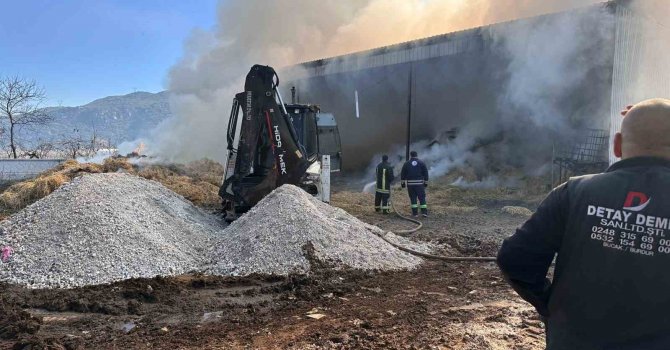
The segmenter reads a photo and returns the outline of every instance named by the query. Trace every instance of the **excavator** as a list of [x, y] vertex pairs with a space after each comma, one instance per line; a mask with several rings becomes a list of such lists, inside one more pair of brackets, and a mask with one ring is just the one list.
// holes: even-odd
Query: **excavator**
[[321, 192], [321, 160], [323, 155], [330, 155], [330, 172], [335, 172], [341, 169], [341, 145], [336, 120], [332, 114], [321, 112], [318, 105], [295, 103], [295, 93], [291, 104], [284, 103], [278, 89], [279, 83], [278, 75], [272, 67], [260, 65], [254, 65], [246, 77], [244, 91], [235, 95], [228, 124], [227, 136], [227, 145], [228, 157], [219, 194], [222, 199], [226, 222], [231, 222], [251, 208], [275, 189], [285, 184], [295, 185], [316, 196]]

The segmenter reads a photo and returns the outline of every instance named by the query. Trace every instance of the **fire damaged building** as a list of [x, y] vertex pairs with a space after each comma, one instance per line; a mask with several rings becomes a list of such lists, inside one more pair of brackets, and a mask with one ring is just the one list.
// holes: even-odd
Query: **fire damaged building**
[[502, 23], [304, 63], [283, 69], [283, 94], [303, 103], [318, 103], [323, 110], [334, 114], [338, 120], [343, 148], [343, 169], [353, 171], [364, 169], [374, 156], [410, 141], [452, 143], [465, 153], [486, 149], [486, 163], [498, 162], [533, 169], [553, 162], [563, 167], [576, 168], [580, 162], [597, 164], [602, 167], [615, 160], [610, 154], [609, 139], [620, 127], [620, 110], [626, 105], [646, 98], [670, 96], [670, 70], [667, 66], [668, 43], [659, 38], [668, 37], [669, 29], [650, 14], [637, 9], [637, 1], [613, 1], [565, 12]]

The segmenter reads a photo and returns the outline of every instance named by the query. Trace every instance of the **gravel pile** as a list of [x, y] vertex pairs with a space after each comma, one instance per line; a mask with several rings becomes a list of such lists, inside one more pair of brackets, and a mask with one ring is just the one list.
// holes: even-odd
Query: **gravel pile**
[[6, 262], [0, 262], [0, 281], [24, 285], [35, 288], [67, 288], [95, 284], [102, 284], [132, 278], [174, 275], [200, 269], [206, 261], [209, 248], [223, 227], [217, 218], [198, 209], [185, 199], [156, 182], [123, 173], [84, 175], [63, 186], [50, 195], [35, 203], [0, 224], [0, 248], [10, 247], [12, 254]]
[[224, 230], [224, 225], [218, 217], [206, 213], [159, 183], [124, 173], [106, 173], [78, 177], [0, 224], [0, 281], [35, 288], [68, 288], [107, 283], [133, 278], [148, 278], [196, 272], [225, 275], [274, 274], [307, 273], [316, 264], [329, 267], [374, 270], [412, 269], [421, 263], [421, 259], [396, 249], [377, 235], [383, 235], [394, 242], [425, 252], [430, 252], [430, 246], [409, 241], [362, 222], [342, 210], [323, 203], [295, 186], [283, 186], [268, 196], [249, 212]]
[[276, 190], [265, 198], [250, 211], [228, 227], [211, 253], [212, 263], [207, 272], [214, 274], [229, 275], [246, 275], [255, 273], [283, 275], [308, 272], [314, 262], [336, 268], [352, 268], [370, 270], [387, 270], [412, 269], [422, 262], [420, 258], [410, 255], [395, 248], [373, 233], [377, 228], [364, 223], [344, 211], [321, 202], [295, 186], [285, 185]]

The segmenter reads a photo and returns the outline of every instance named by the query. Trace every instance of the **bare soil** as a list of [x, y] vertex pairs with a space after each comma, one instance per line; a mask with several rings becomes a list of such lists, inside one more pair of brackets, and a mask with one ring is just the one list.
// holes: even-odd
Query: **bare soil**
[[[516, 296], [504, 281], [493, 263], [448, 263], [429, 261], [415, 271], [375, 273], [321, 269], [308, 276], [227, 278], [196, 275], [162, 278], [131, 280], [113, 284], [68, 290], [32, 290], [0, 284], [0, 349], [230, 349], [344, 349], [375, 348], [406, 349], [542, 349], [544, 345], [543, 326], [533, 309]], [[417, 240], [435, 242], [444, 245], [443, 254], [478, 256], [494, 255], [502, 239], [510, 234], [526, 218], [503, 213], [502, 206], [515, 205], [534, 209], [540, 196], [508, 190], [466, 190], [438, 185], [428, 189], [431, 217], [425, 220], [423, 229], [410, 237]], [[346, 186], [339, 186], [332, 202], [365, 221], [391, 230], [411, 227], [394, 216], [377, 214], [373, 211], [372, 195], [358, 193]], [[397, 209], [406, 212], [408, 207], [405, 193], [398, 191], [393, 194]]]

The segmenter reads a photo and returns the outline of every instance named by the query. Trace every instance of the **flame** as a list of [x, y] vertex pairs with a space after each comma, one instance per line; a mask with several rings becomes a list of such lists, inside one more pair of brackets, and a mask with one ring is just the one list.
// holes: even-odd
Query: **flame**
[[144, 153], [146, 146], [144, 142], [140, 142], [136, 148], [134, 149], [132, 153], [137, 155], [141, 155]]

